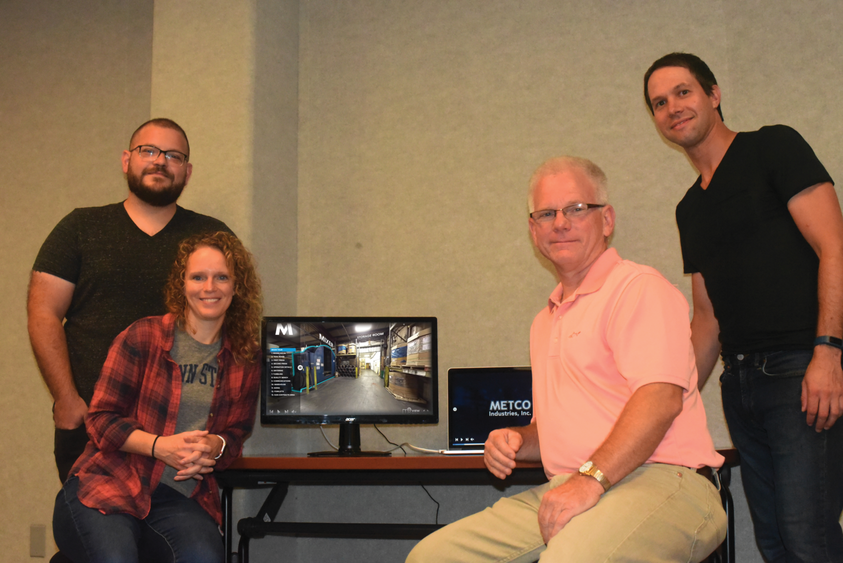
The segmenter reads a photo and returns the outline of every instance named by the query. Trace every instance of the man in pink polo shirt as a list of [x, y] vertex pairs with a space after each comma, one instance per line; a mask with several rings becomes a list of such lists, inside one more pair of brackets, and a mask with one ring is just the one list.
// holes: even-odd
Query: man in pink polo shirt
[[516, 460], [542, 461], [549, 483], [501, 500], [490, 508], [448, 526], [419, 542], [407, 562], [536, 561], [589, 563], [609, 561], [700, 562], [725, 538], [726, 518], [716, 489], [705, 476], [724, 461], [714, 449], [697, 385], [695, 360], [691, 343], [688, 305], [682, 294], [654, 269], [623, 260], [608, 244], [616, 216], [607, 199], [605, 174], [586, 159], [562, 157], [545, 162], [530, 179], [529, 226], [535, 246], [555, 267], [560, 282], [531, 325], [534, 418], [531, 425], [494, 431], [485, 443], [485, 465], [502, 480], [514, 470]]

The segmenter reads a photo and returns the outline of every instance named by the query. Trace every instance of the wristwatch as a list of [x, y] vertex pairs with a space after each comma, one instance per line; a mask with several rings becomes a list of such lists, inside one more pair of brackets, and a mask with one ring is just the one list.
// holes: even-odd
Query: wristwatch
[[825, 345], [839, 349], [843, 350], [843, 339], [831, 336], [817, 336], [814, 342], [814, 346], [821, 345]]
[[604, 490], [604, 492], [608, 491], [612, 484], [604, 474], [595, 466], [593, 462], [589, 460], [580, 467], [578, 471], [580, 475], [589, 476], [594, 478], [600, 483]]

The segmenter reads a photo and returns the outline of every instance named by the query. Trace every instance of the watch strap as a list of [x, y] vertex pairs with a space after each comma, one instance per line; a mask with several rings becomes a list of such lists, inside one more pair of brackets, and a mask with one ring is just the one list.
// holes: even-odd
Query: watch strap
[[579, 473], [582, 475], [591, 477], [598, 481], [606, 493], [612, 485], [608, 478], [590, 461], [589, 461], [580, 468]]
[[821, 345], [825, 345], [833, 347], [839, 349], [843, 350], [843, 339], [832, 336], [817, 336], [814, 341], [814, 346]]

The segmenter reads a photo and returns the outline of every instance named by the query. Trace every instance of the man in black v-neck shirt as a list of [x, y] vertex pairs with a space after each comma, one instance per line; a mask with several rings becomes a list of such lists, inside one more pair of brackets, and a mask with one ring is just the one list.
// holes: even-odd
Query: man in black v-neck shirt
[[101, 207], [76, 209], [60, 221], [44, 242], [34, 263], [28, 295], [28, 324], [30, 339], [39, 368], [54, 400], [53, 415], [56, 428], [55, 453], [60, 478], [63, 482], [87, 442], [84, 420], [94, 387], [111, 343], [120, 332], [140, 318], [165, 313], [163, 290], [180, 242], [196, 232], [230, 230], [223, 222], [179, 207], [176, 202], [192, 173], [187, 136], [176, 123], [168, 119], [155, 119], [141, 125], [131, 137], [129, 148], [123, 152], [122, 163], [130, 193], [125, 201]]
[[743, 482], [752, 514], [758, 546], [767, 561], [843, 562], [843, 532], [838, 522], [843, 506], [843, 423], [837, 421], [843, 412], [843, 370], [840, 363], [843, 344], [843, 218], [831, 178], [806, 141], [794, 129], [779, 125], [743, 133], [732, 132], [724, 124], [720, 107], [721, 92], [708, 66], [696, 56], [675, 52], [655, 61], [644, 77], [645, 98], [660, 134], [684, 150], [700, 175], [677, 207], [676, 216], [680, 233], [685, 273], [691, 274], [693, 298], [692, 337], [701, 387], [722, 353], [725, 368], [721, 379], [724, 410], [734, 444], [740, 452]]

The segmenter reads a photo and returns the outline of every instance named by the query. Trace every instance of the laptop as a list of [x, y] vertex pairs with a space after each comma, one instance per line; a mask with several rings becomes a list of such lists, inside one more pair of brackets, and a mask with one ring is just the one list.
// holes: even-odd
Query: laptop
[[483, 455], [485, 441], [492, 430], [513, 426], [527, 426], [532, 418], [532, 376], [530, 367], [462, 367], [448, 369], [448, 448], [437, 453], [449, 455]]

